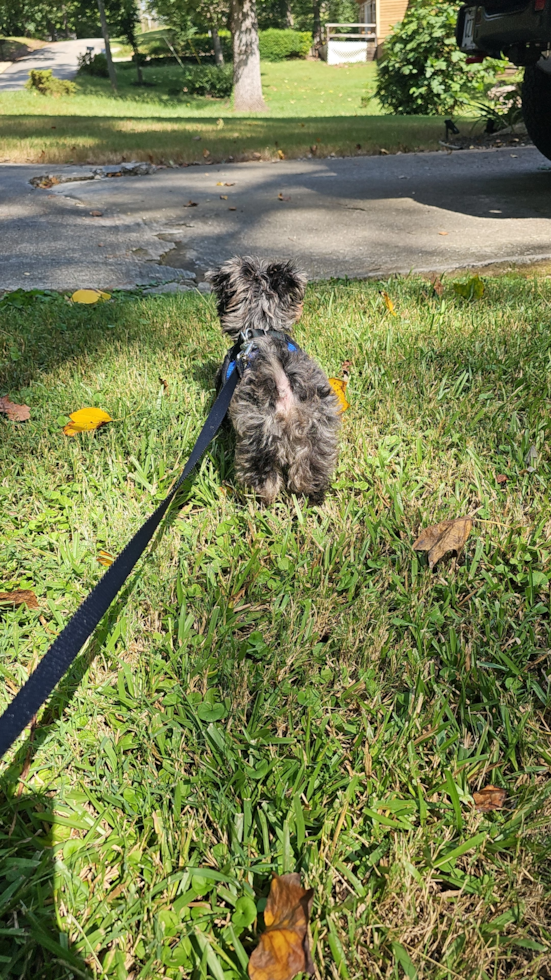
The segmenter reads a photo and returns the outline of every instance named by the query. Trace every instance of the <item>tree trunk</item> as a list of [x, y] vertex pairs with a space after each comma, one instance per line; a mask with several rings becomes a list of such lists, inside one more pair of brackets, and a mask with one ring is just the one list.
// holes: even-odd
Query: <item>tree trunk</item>
[[319, 47], [323, 41], [322, 35], [321, 14], [321, 0], [314, 0], [313, 7], [313, 40], [314, 46]]
[[100, 18], [102, 34], [105, 45], [105, 51], [111, 85], [114, 92], [117, 93], [117, 84], [115, 68], [112, 60], [108, 30], [103, 0], [97, 0]]
[[218, 66], [224, 66], [224, 60], [222, 48], [220, 38], [218, 32], [217, 27], [213, 26], [212, 29], [213, 46], [214, 50], [215, 64]]
[[138, 85], [141, 86], [143, 85], [143, 76], [140, 58], [141, 57], [138, 46], [135, 40], [132, 45], [137, 72]]
[[234, 110], [239, 111], [265, 111], [267, 107], [263, 99], [261, 82], [258, 31], [255, 0], [233, 0], [232, 11], [234, 103]]

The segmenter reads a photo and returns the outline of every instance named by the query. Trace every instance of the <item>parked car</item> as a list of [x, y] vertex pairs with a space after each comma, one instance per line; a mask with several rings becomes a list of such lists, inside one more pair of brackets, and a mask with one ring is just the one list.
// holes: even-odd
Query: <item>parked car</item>
[[536, 146], [547, 158], [551, 159], [551, 0], [491, 0], [485, 0], [482, 5], [465, 5], [459, 9], [456, 30], [456, 37], [459, 48], [473, 61], [482, 61], [485, 56], [506, 57], [517, 66], [526, 66], [522, 91], [523, 116], [528, 134]]

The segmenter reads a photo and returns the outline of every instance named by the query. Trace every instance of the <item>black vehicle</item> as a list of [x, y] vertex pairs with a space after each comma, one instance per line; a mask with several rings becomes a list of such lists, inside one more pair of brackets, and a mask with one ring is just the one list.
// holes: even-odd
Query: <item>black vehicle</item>
[[504, 56], [518, 66], [526, 66], [522, 92], [523, 114], [528, 134], [539, 150], [551, 160], [551, 0], [491, 0], [486, 0], [482, 5], [466, 5], [459, 9], [456, 31], [456, 37], [459, 48], [466, 53], [472, 61], [482, 61], [485, 56]]

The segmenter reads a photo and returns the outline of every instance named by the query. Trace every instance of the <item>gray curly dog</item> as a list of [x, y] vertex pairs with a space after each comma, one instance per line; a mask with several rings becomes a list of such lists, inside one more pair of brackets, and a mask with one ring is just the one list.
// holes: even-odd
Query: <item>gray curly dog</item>
[[[338, 401], [321, 368], [301, 350], [289, 334], [302, 312], [306, 278], [289, 263], [270, 262], [249, 257], [234, 257], [205, 276], [215, 291], [222, 330], [235, 341], [252, 339], [247, 366], [232, 398], [229, 414], [236, 436], [235, 464], [238, 481], [254, 490], [264, 504], [272, 504], [285, 482], [291, 492], [306, 495], [312, 503], [322, 503], [337, 461], [340, 420]], [[223, 381], [221, 369], [217, 380]]]

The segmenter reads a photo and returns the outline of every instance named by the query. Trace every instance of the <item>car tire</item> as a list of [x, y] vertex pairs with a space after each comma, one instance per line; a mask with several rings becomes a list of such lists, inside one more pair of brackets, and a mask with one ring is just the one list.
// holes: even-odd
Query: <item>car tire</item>
[[542, 69], [537, 65], [526, 67], [522, 89], [522, 100], [523, 116], [527, 131], [534, 144], [544, 156], [551, 160], [551, 73]]

